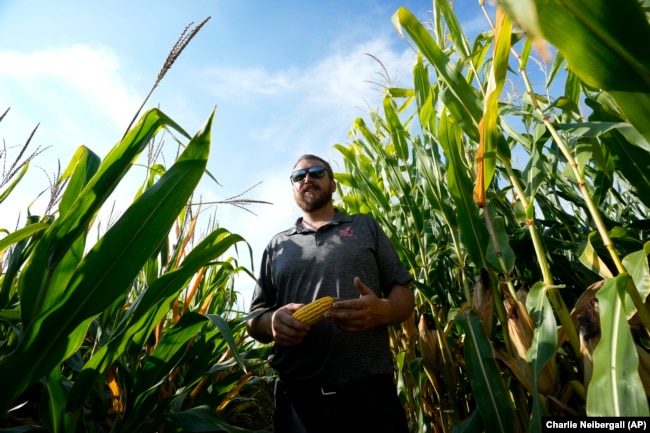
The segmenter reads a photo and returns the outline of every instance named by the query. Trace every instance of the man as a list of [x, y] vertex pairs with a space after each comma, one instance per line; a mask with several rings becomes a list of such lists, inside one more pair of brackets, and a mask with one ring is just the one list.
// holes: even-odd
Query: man
[[[274, 236], [264, 251], [258, 280], [251, 304], [251, 311], [265, 311], [246, 322], [249, 335], [263, 343], [275, 342], [269, 364], [278, 372], [275, 394], [274, 431], [279, 433], [308, 432], [344, 433], [381, 432], [393, 433], [408, 432], [405, 412], [398, 398], [393, 378], [392, 356], [389, 345], [388, 326], [399, 324], [411, 316], [414, 308], [414, 295], [409, 286], [412, 277], [403, 267], [387, 237], [375, 220], [366, 215], [347, 215], [333, 206], [332, 196], [336, 186], [330, 164], [316, 155], [302, 155], [290, 175], [295, 200], [303, 214], [290, 229]], [[333, 311], [326, 313], [326, 319], [309, 327], [291, 315], [305, 304], [325, 296], [337, 298]]]

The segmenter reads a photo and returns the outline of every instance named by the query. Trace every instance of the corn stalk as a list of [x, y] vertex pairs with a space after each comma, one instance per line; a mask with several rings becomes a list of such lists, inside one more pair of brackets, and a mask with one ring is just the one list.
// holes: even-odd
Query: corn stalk
[[[569, 71], [561, 71], [565, 53], [586, 53], [586, 47], [559, 50], [545, 85], [547, 94], [561, 89], [554, 80], [565, 79], [564, 94], [546, 98], [533, 89], [530, 66], [533, 47], [540, 47], [538, 41], [523, 37], [511, 21], [514, 11], [526, 11], [511, 1], [493, 17], [487, 12], [486, 30], [469, 43], [448, 1], [435, 1], [432, 26], [428, 29], [403, 7], [392, 18], [401, 36], [406, 32], [419, 51], [413, 74], [414, 88], [397, 88], [388, 82], [381, 112], [370, 112], [371, 127], [362, 118], [354, 121], [350, 144], [334, 146], [343, 155], [347, 174], [336, 174], [342, 189], [342, 205], [352, 211], [372, 213], [383, 225], [416, 278], [418, 343], [392, 345], [400, 361], [397, 378], [418, 388], [405, 397], [414, 431], [450, 431], [454, 428], [497, 431], [540, 431], [544, 414], [643, 415], [647, 413], [646, 389], [649, 382], [638, 360], [648, 358], [636, 332], [648, 330], [644, 301], [648, 293], [647, 232], [641, 223], [647, 214], [649, 185], [641, 167], [650, 167], [643, 125], [629, 124], [601, 86], [584, 86], [568, 55]], [[628, 25], [600, 3], [585, 8], [607, 21], [597, 21], [601, 29]], [[523, 82], [520, 99], [502, 100], [506, 83]], [[608, 311], [607, 328], [592, 320], [594, 301]], [[529, 1], [544, 9], [540, 17], [549, 19], [558, 5]], [[637, 50], [635, 68], [643, 74], [648, 63]], [[563, 33], [584, 24], [563, 18]], [[580, 103], [593, 109], [589, 119], [580, 111]], [[592, 284], [607, 279], [595, 298]], [[598, 342], [588, 330], [608, 334]], [[562, 43], [589, 41], [565, 36]], [[642, 35], [648, 22], [635, 20]], [[396, 338], [413, 332], [406, 324]], [[508, 67], [513, 58], [520, 65], [516, 72]], [[524, 170], [513, 167], [513, 160], [523, 161]], [[627, 96], [643, 102], [644, 94]], [[610, 265], [619, 276], [607, 274]]]

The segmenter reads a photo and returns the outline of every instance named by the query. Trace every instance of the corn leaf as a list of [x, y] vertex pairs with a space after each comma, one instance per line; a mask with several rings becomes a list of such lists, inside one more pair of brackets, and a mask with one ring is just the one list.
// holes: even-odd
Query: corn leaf
[[502, 9], [498, 7], [495, 29], [494, 56], [488, 78], [487, 95], [484, 102], [483, 116], [478, 125], [480, 138], [479, 145], [475, 156], [477, 177], [474, 192], [474, 200], [478, 206], [483, 207], [487, 206], [486, 191], [490, 184], [495, 172], [497, 156], [497, 146], [500, 134], [497, 126], [499, 115], [499, 100], [506, 77], [511, 46], [510, 42], [512, 34], [512, 23]]
[[143, 346], [156, 325], [168, 314], [169, 306], [200, 268], [217, 259], [236, 243], [244, 240], [238, 235], [232, 234], [225, 229], [221, 228], [212, 232], [189, 253], [178, 268], [161, 276], [152, 282], [151, 286], [142, 292], [127, 312], [127, 316], [114, 331], [107, 343], [98, 349], [85, 365], [72, 388], [68, 400], [68, 410], [80, 407], [86, 395], [92, 388], [94, 382], [100, 374], [104, 373], [107, 368], [119, 359], [130, 345]]
[[[14, 282], [28, 254], [26, 252], [34, 242], [38, 240], [51, 223], [49, 218], [44, 222], [30, 222], [24, 227], [8, 235], [0, 240], [0, 256], [2, 256], [8, 247], [12, 247], [10, 254], [8, 256], [6, 267], [3, 269], [4, 273], [1, 280], [0, 289], [0, 308], [6, 308], [9, 304], [11, 298], [15, 297]], [[17, 308], [15, 311], [20, 312]]]
[[21, 296], [21, 312], [24, 325], [29, 325], [42, 310], [42, 302], [50, 287], [49, 282], [53, 271], [78, 237], [85, 232], [104, 202], [120, 182], [136, 158], [156, 133], [166, 124], [177, 127], [175, 123], [160, 111], [155, 109], [147, 112], [136, 126], [126, 135], [122, 141], [111, 150], [91, 180], [77, 197], [65, 218], [58, 218], [45, 233], [24, 269], [19, 284], [19, 292]]
[[438, 86], [431, 86], [428, 74], [428, 70], [423, 61], [422, 55], [418, 54], [416, 62], [413, 71], [417, 108], [418, 106], [418, 118], [421, 130], [425, 132], [422, 138], [427, 145], [432, 145], [433, 136], [436, 128], [436, 118], [435, 95]]
[[386, 118], [386, 123], [390, 134], [391, 140], [395, 148], [395, 154], [398, 159], [403, 161], [408, 159], [408, 147], [407, 138], [409, 134], [404, 128], [394, 106], [392, 97], [386, 96], [383, 101], [383, 105]]
[[[490, 235], [491, 240], [488, 244], [486, 254], [487, 261], [496, 269], [498, 269], [502, 272], [511, 272], [515, 264], [515, 255], [509, 243], [509, 237], [505, 227], [505, 222], [503, 218], [499, 216], [491, 219], [494, 231]], [[488, 213], [495, 214], [494, 210], [490, 207], [483, 210]]]
[[460, 230], [463, 235], [462, 241], [468, 253], [477, 267], [487, 268], [486, 252], [489, 238], [484, 223], [480, 220], [478, 209], [475, 205], [473, 198], [473, 187], [470, 175], [462, 161], [462, 145], [460, 135], [453, 120], [444, 114], [440, 119], [439, 134], [440, 145], [443, 149], [448, 160], [447, 179], [448, 188], [456, 206], [457, 216]]
[[539, 281], [530, 290], [526, 300], [526, 306], [533, 321], [534, 325], [533, 341], [527, 353], [527, 360], [530, 364], [533, 372], [533, 384], [534, 388], [532, 414], [530, 433], [542, 432], [542, 416], [546, 415], [539, 393], [539, 382], [542, 371], [546, 363], [555, 356], [557, 344], [557, 328], [555, 318], [551, 304], [547, 296], [544, 283]]
[[443, 18], [446, 25], [450, 40], [451, 40], [455, 49], [455, 52], [459, 54], [463, 60], [470, 59], [472, 56], [472, 51], [464, 34], [461, 24], [453, 10], [452, 3], [447, 1], [437, 1], [433, 4], [435, 8], [440, 11], [441, 17]]
[[507, 388], [504, 383], [497, 365], [495, 354], [490, 341], [486, 335], [480, 319], [472, 310], [468, 310], [457, 316], [457, 320], [465, 332], [464, 355], [473, 392], [480, 412], [485, 424], [490, 426], [490, 431], [508, 433], [514, 431], [515, 421], [514, 409]]
[[407, 8], [400, 7], [392, 18], [393, 23], [399, 34], [403, 37], [403, 30], [405, 30], [423, 54], [436, 69], [439, 76], [446, 84], [441, 97], [461, 128], [475, 141], [479, 142], [478, 123], [483, 114], [476, 91], [467, 83], [465, 78], [439, 46], [426, 29]]
[[443, 183], [444, 177], [439, 171], [434, 170], [440, 166], [439, 155], [436, 154], [434, 148], [427, 151], [421, 146], [415, 147], [417, 169], [422, 177], [421, 186], [424, 195], [431, 205], [432, 210], [441, 214], [449, 227], [457, 227], [456, 213], [451, 205], [451, 199]]
[[[10, 391], [0, 395], [0, 414], [4, 412], [16, 396], [63, 360], [73, 347], [67, 336], [84, 322], [112, 304], [113, 300], [128, 289], [143, 265], [166, 237], [179, 212], [183, 208], [204, 172], [209, 151], [213, 112], [204, 127], [192, 140], [176, 162], [155, 185], [138, 198], [116, 223], [93, 247], [75, 270], [66, 289], [56, 305], [33, 318], [25, 330], [17, 349], [0, 363], [0, 380]], [[38, 276], [34, 267], [37, 263], [44, 267], [39, 270], [51, 269], [48, 264], [58, 263], [65, 252], [60, 245], [70, 247], [94, 213], [97, 206], [92, 198], [96, 192], [112, 189], [132, 161], [128, 154], [135, 156], [134, 146], [126, 145], [128, 152], [111, 151], [92, 180], [84, 189], [65, 218], [55, 221], [48, 237], [42, 240], [45, 246], [34, 252], [36, 259], [31, 262], [30, 280], [41, 286], [47, 280]], [[125, 140], [139, 143], [165, 124], [167, 118], [158, 111], [151, 111], [132, 133], [126, 135]], [[20, 366], [24, 374], [19, 376], [11, 373]], [[114, 174], [112, 169], [110, 162], [116, 165]]]
[[[632, 253], [623, 258], [623, 264], [626, 270], [632, 279], [634, 283], [635, 290], [637, 290], [642, 302], [644, 302], [650, 293], [650, 271], [648, 261], [648, 256], [650, 253], [650, 242], [646, 242], [641, 250]], [[626, 311], [628, 315], [628, 319], [635, 311], [635, 306], [633, 301], [630, 297], [626, 297]]]
[[204, 316], [213, 323], [213, 325], [218, 329], [229, 348], [232, 351], [234, 359], [236, 360], [242, 371], [246, 372], [247, 370], [243, 359], [240, 354], [238, 349], [237, 344], [233, 337], [232, 332], [226, 321], [221, 316], [213, 314], [208, 314]]
[[[356, 185], [363, 190], [362, 194], [370, 198], [368, 205], [372, 205], [382, 209], [390, 209], [391, 205], [389, 198], [384, 193], [374, 182], [369, 179], [373, 178], [365, 178], [369, 180], [362, 184]], [[336, 149], [345, 154], [351, 155], [353, 159], [356, 159], [353, 152], [346, 150], [346, 148], [340, 145], [335, 145]], [[363, 176], [364, 173], [361, 166], [357, 166], [356, 170]], [[354, 144], [360, 144], [362, 140], [356, 140]], [[340, 177], [340, 181], [345, 181], [346, 177]]]
[[7, 198], [19, 183], [22, 179], [26, 173], [29, 167], [29, 160], [23, 166], [16, 176], [11, 182], [4, 190], [0, 192], [0, 204]]
[[608, 278], [596, 295], [600, 310], [601, 338], [593, 354], [593, 374], [588, 387], [586, 409], [588, 416], [649, 416], [648, 402], [645, 393], [639, 374], [639, 360], [630, 329], [627, 323], [624, 305], [626, 286], [633, 283], [628, 274], [622, 273], [615, 278]]
[[[133, 406], [141, 410], [146, 409], [146, 405], [142, 405], [142, 400], [147, 399], [152, 394], [157, 394], [157, 387], [167, 380], [169, 373], [182, 361], [187, 350], [187, 343], [195, 337], [207, 323], [206, 318], [199, 314], [192, 312], [187, 312], [181, 316], [180, 320], [172, 328], [165, 332], [152, 354], [148, 356], [142, 368], [135, 379], [132, 395], [137, 396]], [[137, 415], [134, 419], [140, 419]]]
[[[59, 218], [66, 218], [74, 203], [97, 170], [100, 164], [100, 158], [88, 149], [82, 146], [77, 150], [68, 167], [64, 172], [61, 180], [68, 179], [67, 185], [59, 205]], [[57, 266], [51, 273], [48, 288], [42, 295], [37, 310], [45, 311], [57, 303], [66, 289], [70, 279], [83, 256], [86, 248], [86, 242], [87, 230], [80, 233], [71, 245]], [[85, 326], [79, 326], [77, 339], [83, 339], [85, 332]]]
[[65, 217], [72, 207], [77, 198], [84, 188], [100, 167], [101, 163], [101, 159], [93, 152], [85, 146], [80, 146], [76, 151], [71, 160], [59, 179], [59, 183], [62, 184], [67, 180], [68, 182], [58, 207], [59, 214], [59, 218]]
[[233, 426], [218, 418], [214, 414], [214, 409], [206, 405], [201, 406], [196, 406], [186, 410], [170, 412], [166, 418], [174, 425], [180, 427], [182, 431], [191, 432], [207, 432], [218, 431], [226, 433], [249, 433], [251, 430]]
[[0, 240], [0, 255], [8, 248], [12, 245], [23, 240], [29, 239], [33, 235], [48, 228], [50, 224], [40, 222], [42, 223], [33, 223], [11, 233]]
[[47, 408], [49, 423], [49, 431], [59, 433], [70, 432], [75, 430], [79, 415], [79, 413], [68, 413], [64, 410], [67, 391], [60, 369], [54, 369], [48, 374], [46, 383], [48, 391]]
[[535, 36], [545, 38], [560, 51], [571, 69], [584, 82], [591, 87], [608, 91], [616, 101], [630, 122], [639, 130], [646, 140], [650, 143], [650, 126], [647, 121], [650, 116], [650, 51], [641, 41], [650, 40], [650, 25], [638, 2], [634, 0], [622, 0], [615, 3], [607, 0], [566, 0], [562, 1], [528, 0], [524, 9], [521, 0], [498, 0], [512, 15], [514, 20], [518, 21]]
[[599, 257], [592, 244], [591, 240], [593, 233], [584, 244], [579, 257], [580, 262], [587, 268], [604, 278], [612, 278], [613, 274], [604, 261]]

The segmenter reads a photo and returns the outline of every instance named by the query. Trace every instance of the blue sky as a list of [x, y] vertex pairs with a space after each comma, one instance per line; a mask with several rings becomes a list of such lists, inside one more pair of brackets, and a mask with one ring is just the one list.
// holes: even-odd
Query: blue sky
[[[304, 153], [319, 153], [337, 168], [340, 158], [332, 145], [345, 142], [354, 119], [377, 107], [382, 96], [380, 67], [366, 52], [380, 59], [398, 85], [411, 86], [411, 70], [416, 54], [397, 34], [390, 17], [402, 5], [424, 22], [432, 20], [432, 1], [355, 0], [301, 1], [192, 0], [187, 2], [160, 0], [98, 2], [90, 1], [0, 0], [0, 112], [11, 109], [0, 125], [0, 135], [10, 153], [25, 142], [35, 125], [41, 123], [31, 145], [49, 148], [36, 158], [20, 188], [2, 206], [0, 228], [15, 229], [19, 213], [24, 218], [27, 207], [47, 185], [59, 162], [64, 168], [77, 147], [84, 144], [103, 158], [120, 137], [152, 85], [170, 49], [186, 25], [211, 17], [166, 75], [146, 106], [158, 107], [192, 134], [201, 128], [213, 108], [217, 106], [209, 168], [219, 182], [202, 181], [196, 196], [210, 202], [235, 196], [262, 182], [244, 196], [274, 203], [249, 207], [256, 215], [228, 205], [210, 209], [221, 225], [244, 236], [254, 248], [254, 264], [242, 255], [242, 265], [257, 267], [262, 249], [273, 234], [288, 227], [300, 215], [292, 199], [288, 174], [297, 157]], [[487, 26], [477, 2], [465, 2], [458, 14], [466, 30]], [[136, 169], [133, 175], [137, 182], [128, 182], [113, 197], [118, 213], [129, 203], [145, 171]], [[32, 213], [39, 214], [44, 206], [42, 198], [31, 206]], [[170, 164], [176, 149], [169, 142], [165, 161]], [[238, 290], [245, 294], [253, 283], [246, 280]]]

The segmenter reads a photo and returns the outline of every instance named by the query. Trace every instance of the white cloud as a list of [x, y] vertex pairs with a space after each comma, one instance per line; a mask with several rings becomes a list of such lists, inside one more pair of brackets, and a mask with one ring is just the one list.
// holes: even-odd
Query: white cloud
[[409, 50], [398, 53], [390, 49], [388, 41], [379, 39], [357, 45], [347, 52], [338, 52], [324, 59], [308, 71], [305, 75], [307, 80], [304, 87], [307, 92], [309, 100], [319, 102], [324, 105], [351, 108], [358, 106], [366, 99], [375, 96], [377, 100], [384, 95], [379, 91], [379, 86], [388, 85], [385, 80], [383, 68], [387, 69], [390, 81], [398, 81], [410, 75], [414, 56]]
[[369, 81], [381, 82], [382, 78], [377, 73], [383, 74], [382, 67], [369, 54], [375, 57], [385, 65], [392, 78], [402, 78], [410, 74], [414, 55], [411, 51], [396, 52], [391, 49], [387, 39], [376, 39], [350, 47], [346, 50], [333, 52], [314, 65], [306, 65], [303, 70], [295, 67], [284, 70], [270, 71], [257, 67], [248, 69], [244, 67], [212, 67], [203, 72], [204, 81], [208, 83], [209, 90], [221, 98], [235, 97], [247, 104], [255, 96], [270, 97], [293, 98], [311, 103], [318, 102], [328, 106], [345, 107], [358, 105], [374, 86]]
[[299, 79], [299, 72], [293, 69], [273, 73], [258, 67], [248, 68], [229, 66], [223, 67], [213, 67], [208, 69], [203, 72], [203, 80], [208, 83], [209, 90], [219, 97], [224, 99], [235, 98], [240, 98], [244, 101], [251, 102], [252, 98], [258, 96], [271, 96], [284, 95], [288, 92], [292, 92], [296, 90], [296, 83]]
[[[122, 79], [119, 58], [108, 48], [95, 48], [83, 45], [74, 46], [24, 53], [12, 51], [0, 51], [0, 76], [2, 83], [2, 93], [12, 95], [12, 87], [17, 88], [22, 96], [27, 95], [39, 105], [46, 108], [59, 119], [66, 119], [70, 123], [82, 124], [81, 130], [87, 130], [86, 119], [75, 119], [70, 116], [70, 112], [87, 112], [109, 119], [115, 128], [124, 128], [137, 108], [141, 100]], [[17, 103], [21, 101], [6, 101]]]
[[[40, 124], [28, 148], [33, 151], [39, 146], [47, 149], [32, 162], [28, 174], [3, 204], [0, 227], [13, 227], [18, 214], [25, 216], [27, 207], [35, 199], [37, 194], [49, 186], [48, 176], [52, 180], [58, 165], [65, 169], [76, 148], [83, 144], [87, 146], [102, 158], [120, 137], [141, 101], [125, 81], [118, 57], [111, 50], [80, 45], [70, 46], [26, 53], [14, 51], [0, 51], [0, 99], [10, 110], [2, 123], [2, 138], [9, 148], [16, 149], [22, 145], [36, 124]], [[32, 212], [39, 214], [43, 211], [48, 198], [47, 192], [34, 205]], [[7, 160], [8, 164], [12, 162], [13, 152]]]
[[[256, 66], [252, 68], [213, 67], [205, 71], [202, 77], [209, 91], [216, 97], [228, 101], [228, 116], [238, 111], [238, 121], [249, 119], [240, 133], [245, 135], [246, 140], [236, 139], [240, 143], [245, 140], [250, 147], [260, 146], [265, 154], [265, 159], [275, 154], [329, 151], [333, 143], [343, 141], [350, 126], [356, 117], [363, 116], [370, 110], [379, 106], [384, 95], [382, 86], [387, 84], [384, 80], [384, 66], [393, 85], [412, 86], [411, 77], [414, 54], [406, 45], [398, 52], [392, 49], [389, 38], [379, 38], [345, 47], [337, 43], [335, 49], [316, 63], [282, 70], [265, 70]], [[252, 158], [260, 157], [255, 149], [250, 149]]]

